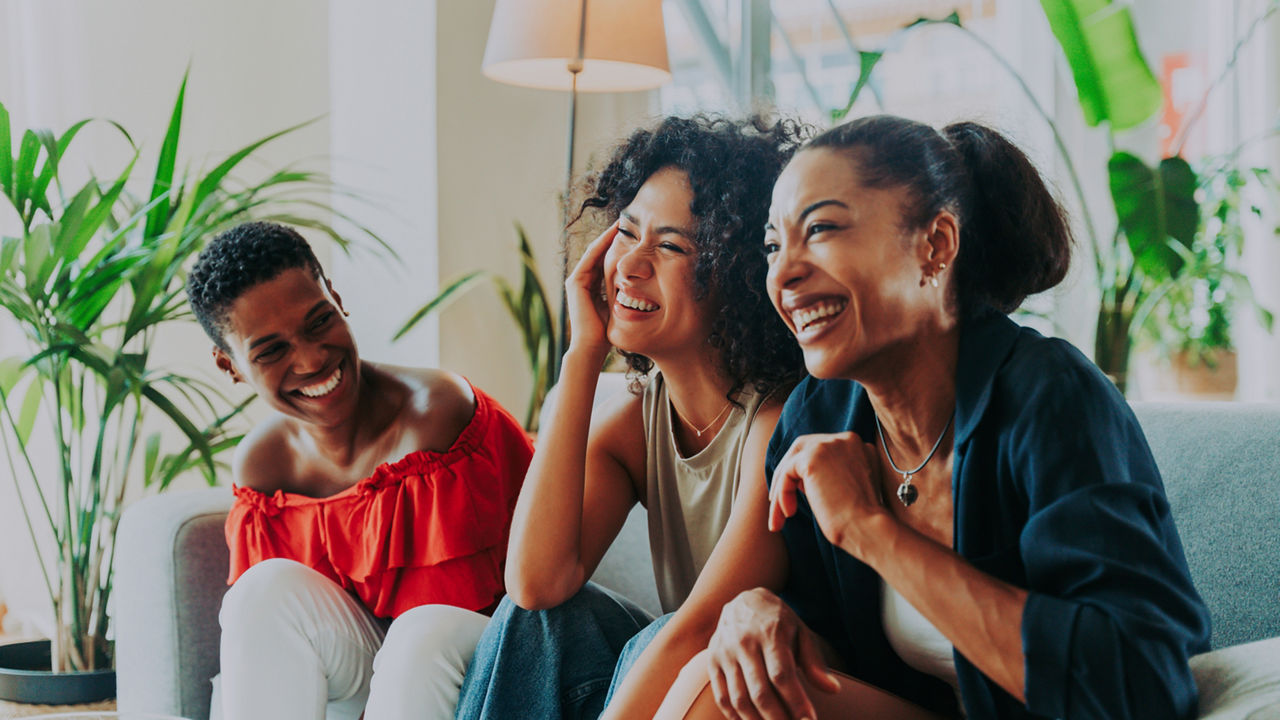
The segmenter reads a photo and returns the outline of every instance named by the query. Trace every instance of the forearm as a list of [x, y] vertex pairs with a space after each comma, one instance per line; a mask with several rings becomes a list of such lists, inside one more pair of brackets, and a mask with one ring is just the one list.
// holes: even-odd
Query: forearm
[[958, 554], [902, 524], [887, 517], [877, 521], [883, 523], [881, 541], [863, 550], [861, 559], [869, 565], [942, 633], [980, 671], [1014, 697], [1025, 702], [1025, 658], [1022, 642], [1022, 618], [1028, 595], [1027, 591], [983, 573]]
[[565, 357], [553, 413], [541, 430], [541, 439], [533, 456], [513, 515], [506, 572], [508, 590], [518, 605], [556, 604], [569, 596], [586, 581], [581, 560], [581, 535], [587, 447], [594, 396], [599, 377], [599, 365], [592, 357], [571, 350]]
[[683, 617], [678, 613], [659, 633], [636, 661], [615, 693], [601, 720], [648, 720], [654, 716], [682, 668], [699, 652], [706, 649], [715, 628], [715, 617]]

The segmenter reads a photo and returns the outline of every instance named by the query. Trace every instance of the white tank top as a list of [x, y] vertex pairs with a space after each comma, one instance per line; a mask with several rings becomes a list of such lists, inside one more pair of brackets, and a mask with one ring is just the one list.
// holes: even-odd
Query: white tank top
[[960, 696], [952, 643], [908, 601], [887, 583], [881, 581], [881, 617], [884, 630], [890, 645], [903, 661], [916, 670], [942, 679], [951, 686], [959, 703]]

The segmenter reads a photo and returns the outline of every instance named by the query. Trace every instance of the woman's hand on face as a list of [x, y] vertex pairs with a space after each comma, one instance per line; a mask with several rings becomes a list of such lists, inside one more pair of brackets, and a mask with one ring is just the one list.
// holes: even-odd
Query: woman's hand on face
[[757, 720], [791, 720], [816, 717], [816, 712], [801, 682], [802, 678], [824, 692], [834, 693], [839, 690], [839, 682], [828, 670], [812, 633], [777, 595], [764, 588], [745, 591], [723, 607], [717, 628], [709, 644], [709, 679], [717, 705], [727, 718]]
[[804, 493], [826, 540], [858, 557], [862, 554], [854, 550], [863, 546], [859, 533], [872, 527], [866, 521], [878, 515], [887, 514], [880, 487], [881, 468], [877, 445], [865, 443], [853, 431], [835, 434], [814, 434], [797, 437], [775, 470], [770, 487], [769, 529], [778, 532], [787, 519], [796, 513], [799, 493]]
[[589, 244], [565, 283], [569, 322], [571, 326], [570, 348], [579, 348], [599, 355], [602, 362], [610, 347], [606, 333], [608, 313], [608, 300], [603, 297], [604, 259], [618, 232], [618, 222], [614, 221], [605, 231]]

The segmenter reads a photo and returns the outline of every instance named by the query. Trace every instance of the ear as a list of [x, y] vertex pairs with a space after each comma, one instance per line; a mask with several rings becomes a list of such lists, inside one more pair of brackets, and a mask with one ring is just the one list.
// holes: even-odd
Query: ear
[[925, 244], [921, 249], [925, 256], [922, 260], [927, 273], [933, 274], [944, 268], [952, 266], [959, 249], [959, 238], [960, 230], [958, 218], [949, 210], [941, 210], [925, 227]]
[[222, 349], [215, 345], [212, 349], [212, 354], [216, 367], [221, 371], [229, 375], [233, 383], [238, 383], [245, 382], [231, 357]]
[[331, 281], [326, 276], [325, 281], [326, 289], [333, 299], [337, 307], [342, 313], [344, 317], [348, 317], [350, 314], [344, 307], [340, 296], [334, 288]]

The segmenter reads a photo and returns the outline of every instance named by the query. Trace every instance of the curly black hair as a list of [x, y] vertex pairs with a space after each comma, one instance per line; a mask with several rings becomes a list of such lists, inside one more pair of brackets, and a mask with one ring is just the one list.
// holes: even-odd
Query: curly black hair
[[243, 223], [216, 236], [200, 254], [187, 279], [187, 295], [193, 313], [211, 340], [224, 351], [230, 351], [225, 339], [226, 319], [231, 305], [252, 286], [275, 278], [283, 271], [295, 268], [308, 268], [318, 280], [325, 277], [322, 268], [306, 240], [293, 228], [277, 223], [259, 221]]
[[[792, 120], [774, 121], [759, 115], [744, 119], [701, 114], [690, 117], [667, 117], [651, 129], [639, 129], [617, 146], [605, 168], [586, 179], [586, 196], [577, 216], [594, 209], [612, 223], [630, 203], [648, 178], [661, 169], [673, 167], [686, 173], [694, 194], [690, 209], [697, 221], [694, 290], [697, 300], [713, 295], [720, 299], [707, 343], [718, 352], [724, 373], [734, 382], [727, 396], [732, 402], [748, 384], [762, 394], [796, 381], [803, 373], [803, 359], [797, 343], [772, 306], [765, 289], [767, 266], [762, 243], [773, 184], [790, 158], [812, 131], [810, 127]], [[650, 358], [624, 351], [633, 379], [646, 374], [654, 367]]]

